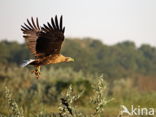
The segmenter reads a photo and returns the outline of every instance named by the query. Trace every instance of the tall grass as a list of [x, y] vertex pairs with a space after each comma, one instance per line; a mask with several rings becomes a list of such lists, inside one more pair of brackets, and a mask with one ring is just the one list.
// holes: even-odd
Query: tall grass
[[[105, 92], [105, 88], [106, 88], [104, 80], [101, 78], [97, 80], [98, 85], [97, 85], [93, 87], [95, 91], [95, 96], [94, 94], [92, 98], [91, 96], [91, 102], [95, 105], [93, 111], [95, 108], [95, 112], [87, 115], [79, 111], [77, 111], [77, 108], [73, 106], [75, 105], [73, 103], [77, 101], [83, 94], [84, 91], [83, 90], [80, 94], [74, 95], [73, 94], [73, 89], [71, 85], [69, 87], [65, 94], [60, 98], [60, 103], [58, 108], [59, 112], [60, 113], [54, 113], [48, 114], [53, 117], [59, 116], [62, 117], [90, 117], [92, 116], [101, 117], [101, 113], [103, 112], [104, 105], [105, 107], [108, 102], [109, 102], [106, 98]], [[6, 98], [9, 106], [9, 108], [12, 112], [12, 114], [9, 114], [15, 117], [24, 117], [23, 110], [21, 107], [20, 109], [18, 105], [12, 97], [12, 95], [10, 91], [6, 86], [5, 89], [5, 100]], [[40, 117], [42, 116], [43, 117], [48, 115], [46, 113], [38, 112], [40, 113], [35, 116]], [[89, 101], [88, 102], [89, 104]]]
[[5, 97], [7, 100], [9, 107], [12, 112], [12, 114], [11, 115], [15, 117], [24, 117], [23, 113], [23, 109], [19, 107], [15, 101], [12, 97], [12, 94], [11, 94], [9, 89], [6, 87], [5, 88]]
[[[98, 80], [97, 75], [96, 77], [90, 74], [85, 74], [80, 71], [75, 73], [71, 68], [61, 69], [53, 69], [52, 67], [46, 68], [42, 68], [41, 73], [41, 78], [38, 80], [34, 78], [31, 73], [31, 70], [26, 68], [22, 69], [14, 65], [0, 65], [1, 68], [0, 73], [0, 115], [8, 115], [13, 114], [13, 112], [9, 105], [8, 100], [6, 97], [6, 94], [4, 90], [4, 85], [10, 90], [9, 93], [11, 93], [11, 97], [18, 106], [19, 110], [22, 114], [21, 107], [23, 108], [23, 113], [24, 117], [30, 117], [47, 115], [51, 115], [56, 114], [54, 115], [60, 116], [61, 111], [60, 108], [70, 115], [66, 106], [62, 103], [69, 103], [69, 111], [71, 108], [73, 113], [81, 113], [81, 116], [87, 116], [87, 115], [91, 116], [112, 117], [116, 117], [120, 110], [120, 105], [125, 105], [128, 107], [131, 105], [156, 108], [156, 94], [154, 82], [155, 82], [154, 78], [147, 78], [143, 77], [135, 78], [122, 78], [115, 80], [111, 81], [109, 78], [109, 82], [104, 79]], [[73, 99], [73, 97], [77, 97], [77, 100]], [[70, 94], [70, 100], [69, 98], [67, 94]], [[109, 101], [113, 99], [113, 101]], [[58, 106], [60, 107], [58, 110]], [[68, 87], [73, 86], [70, 88]]]

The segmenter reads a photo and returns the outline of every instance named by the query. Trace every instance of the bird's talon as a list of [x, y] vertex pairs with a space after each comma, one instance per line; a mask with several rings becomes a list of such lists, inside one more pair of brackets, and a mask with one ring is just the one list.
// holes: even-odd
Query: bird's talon
[[38, 79], [39, 78], [41, 73], [40, 72], [40, 67], [35, 67], [37, 68], [30, 73], [35, 74], [36, 78]]
[[38, 79], [40, 75], [40, 72], [36, 71], [35, 74], [36, 78]]
[[35, 70], [34, 70], [30, 72], [33, 73], [31, 74], [35, 73]]

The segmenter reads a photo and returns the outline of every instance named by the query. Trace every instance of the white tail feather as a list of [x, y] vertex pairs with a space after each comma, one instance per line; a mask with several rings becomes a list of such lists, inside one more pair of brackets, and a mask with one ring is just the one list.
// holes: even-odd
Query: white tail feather
[[24, 63], [21, 64], [22, 67], [24, 67], [28, 65], [32, 62], [36, 60], [33, 59], [29, 59], [31, 60], [25, 60]]

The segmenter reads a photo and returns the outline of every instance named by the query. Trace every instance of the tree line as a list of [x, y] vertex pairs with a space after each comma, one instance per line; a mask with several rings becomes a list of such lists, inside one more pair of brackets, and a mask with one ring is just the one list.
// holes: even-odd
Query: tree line
[[[126, 41], [110, 46], [103, 43], [99, 40], [89, 38], [83, 39], [77, 39], [69, 38], [65, 40], [65, 41], [62, 48], [61, 53], [67, 56], [73, 57], [76, 61], [73, 63], [63, 63], [55, 65], [47, 65], [46, 67], [48, 68], [53, 67], [57, 69], [61, 67], [62, 68], [67, 68], [71, 67], [74, 71], [81, 71], [85, 73], [98, 74], [102, 74], [106, 77], [109, 78], [113, 78], [126, 77], [138, 74], [145, 75], [150, 75], [155, 76], [156, 74], [156, 47], [153, 47], [147, 44], [144, 44], [139, 47], [136, 46], [134, 42], [130, 41]], [[15, 64], [19, 66], [23, 61], [24, 60], [28, 59], [33, 57], [27, 48], [25, 44], [21, 44], [17, 42], [12, 42], [4, 40], [3, 39], [0, 43], [0, 63], [5, 64]]]

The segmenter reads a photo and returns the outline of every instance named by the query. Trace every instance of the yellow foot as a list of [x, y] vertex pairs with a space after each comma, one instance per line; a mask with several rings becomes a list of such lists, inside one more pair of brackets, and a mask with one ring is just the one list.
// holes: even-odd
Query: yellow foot
[[36, 69], [32, 71], [32, 74], [36, 74], [35, 75], [37, 79], [39, 78], [41, 73], [40, 72], [40, 66], [36, 66]]

